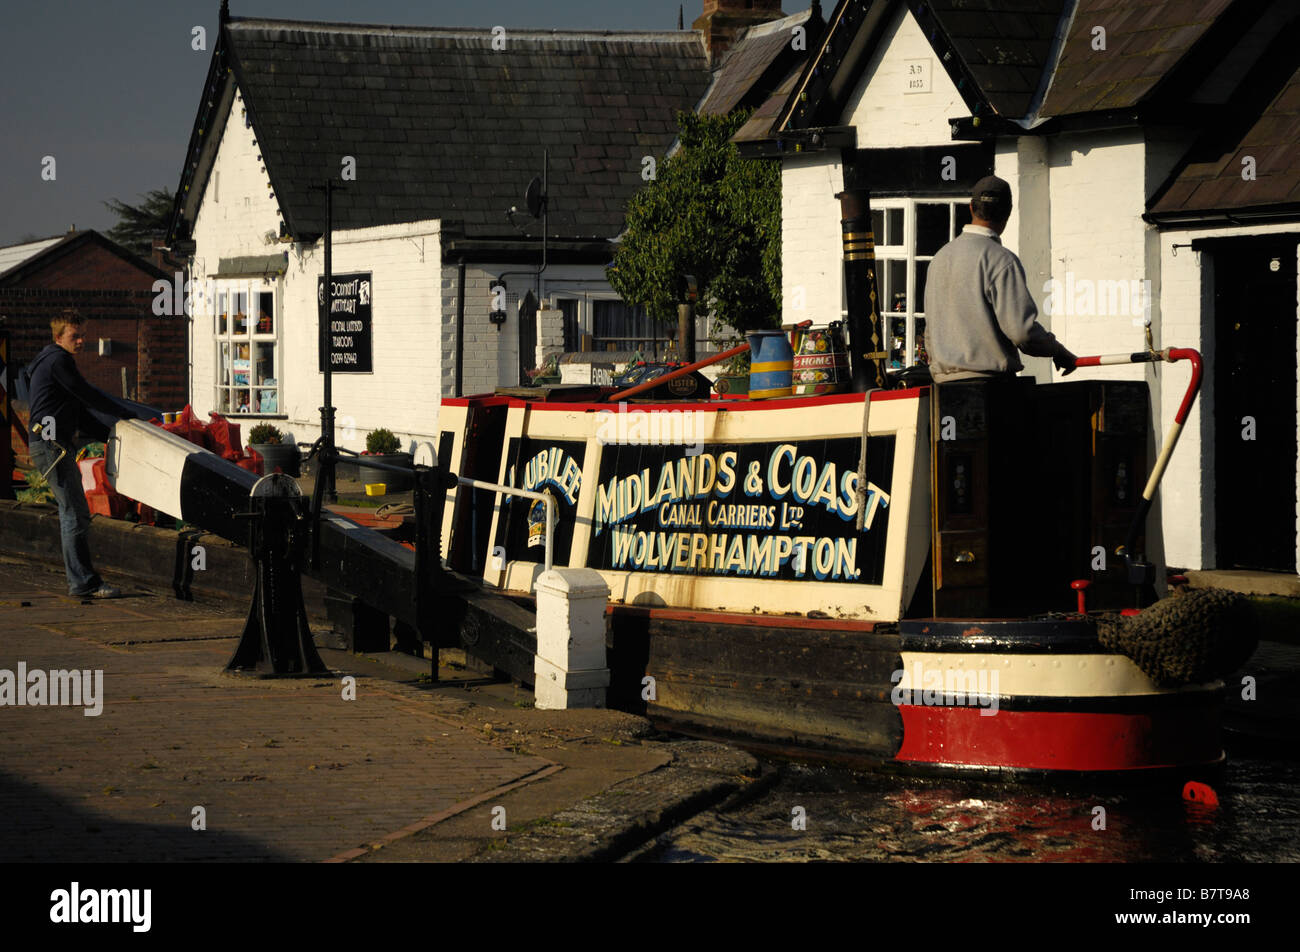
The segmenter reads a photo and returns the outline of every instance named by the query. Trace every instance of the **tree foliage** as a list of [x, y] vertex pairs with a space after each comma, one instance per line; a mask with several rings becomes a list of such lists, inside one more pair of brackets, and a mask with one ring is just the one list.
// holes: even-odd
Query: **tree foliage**
[[741, 331], [780, 325], [780, 164], [740, 158], [730, 139], [750, 115], [747, 111], [723, 117], [678, 113], [680, 149], [660, 165], [657, 176], [634, 196], [628, 207], [625, 234], [607, 274], [611, 285], [627, 303], [643, 306], [659, 320], [676, 321], [676, 306], [684, 300], [683, 274], [697, 277], [700, 301], [718, 321]]
[[148, 258], [152, 251], [152, 240], [166, 235], [175, 198], [168, 188], [148, 191], [138, 205], [130, 205], [115, 198], [102, 204], [118, 216], [118, 223], [105, 233], [108, 238], [140, 256]]

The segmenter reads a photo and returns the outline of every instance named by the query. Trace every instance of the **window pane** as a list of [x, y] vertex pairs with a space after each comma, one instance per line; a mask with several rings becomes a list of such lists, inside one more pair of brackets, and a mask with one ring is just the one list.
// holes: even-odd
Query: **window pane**
[[620, 300], [593, 300], [593, 335], [596, 350], [642, 350], [643, 356], [656, 355], [664, 340], [664, 328], [650, 317], [642, 308], [633, 309]]
[[906, 341], [906, 319], [902, 317], [888, 317], [888, 344], [889, 356], [888, 365], [892, 368], [902, 368]]
[[272, 292], [262, 292], [256, 295], [257, 303], [257, 319], [255, 329], [257, 334], [271, 334], [275, 333], [274, 318], [274, 296]]
[[950, 218], [950, 203], [918, 203], [916, 207], [917, 215], [917, 224], [915, 254], [929, 256], [934, 254], [949, 240]]
[[253, 382], [259, 386], [270, 380], [270, 385], [274, 386], [275, 371], [274, 358], [275, 344], [259, 342], [254, 345], [255, 359], [253, 369]]
[[871, 224], [874, 240], [878, 244], [884, 244], [884, 211], [873, 209], [871, 213]]
[[915, 342], [914, 363], [929, 363], [928, 353], [924, 344], [925, 322], [925, 318], [915, 318]]
[[251, 363], [249, 353], [249, 344], [233, 344], [231, 367], [232, 373], [231, 383], [235, 386], [248, 386], [250, 382]]
[[247, 389], [236, 389], [232, 391], [232, 401], [233, 407], [232, 412], [245, 413], [250, 412], [250, 391]]
[[218, 293], [217, 297], [216, 312], [216, 327], [218, 335], [223, 335], [227, 333], [228, 327], [227, 321], [228, 307], [228, 295], [223, 291]]
[[929, 262], [917, 260], [916, 265], [916, 306], [915, 310], [919, 313], [924, 311], [925, 305], [925, 291]]
[[886, 239], [884, 243], [890, 245], [902, 245], [904, 241], [903, 235], [904, 229], [904, 210], [900, 208], [891, 208], [886, 211]]
[[960, 203], [955, 206], [955, 233], [960, 234], [965, 225], [970, 224], [972, 219], [970, 211], [969, 203]]
[[888, 260], [889, 311], [902, 312], [907, 310], [906, 280], [907, 276], [907, 263], [905, 259]]
[[230, 351], [231, 345], [227, 342], [223, 342], [219, 344], [218, 353], [218, 366], [217, 381], [220, 386], [229, 386], [231, 382], [231, 358]]
[[243, 291], [231, 294], [232, 319], [231, 328], [233, 333], [237, 335], [247, 335], [249, 330], [248, 309], [249, 311], [248, 293]]

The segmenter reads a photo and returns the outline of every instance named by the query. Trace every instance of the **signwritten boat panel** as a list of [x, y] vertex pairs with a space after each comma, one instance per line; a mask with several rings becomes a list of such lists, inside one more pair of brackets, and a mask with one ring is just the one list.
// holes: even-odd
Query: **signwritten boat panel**
[[[863, 422], [863, 395], [834, 395], [772, 402], [762, 407], [716, 402], [647, 406], [540, 403], [493, 396], [508, 403], [499, 481], [525, 488], [531, 466], [560, 502], [561, 524], [556, 536], [555, 563], [598, 570], [610, 586], [612, 603], [727, 612], [816, 615], [859, 620], [896, 621], [921, 579], [929, 547], [928, 409], [924, 392], [912, 390], [876, 396], [872, 403], [867, 463], [866, 527], [857, 529], [857, 472]], [[491, 534], [494, 557], [482, 568], [485, 582], [509, 591], [530, 592], [543, 559], [541, 545], [530, 546], [526, 506], [496, 497]], [[459, 413], [458, 400], [448, 400], [444, 412]]]
[[807, 439], [707, 445], [694, 455], [679, 446], [608, 446], [603, 449], [587, 567], [638, 572], [649, 571], [768, 579], [882, 583], [895, 439], [891, 434], [870, 440], [864, 531], [857, 531], [859, 439]]

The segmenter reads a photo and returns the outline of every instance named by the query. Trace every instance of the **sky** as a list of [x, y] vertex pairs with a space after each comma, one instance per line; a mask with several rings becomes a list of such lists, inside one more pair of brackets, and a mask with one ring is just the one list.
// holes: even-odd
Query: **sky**
[[[175, 189], [217, 32], [219, 0], [6, 0], [0, 38], [0, 246], [62, 234], [70, 228], [107, 230], [117, 219], [102, 203], [113, 197], [134, 205], [149, 189]], [[432, 26], [610, 30], [676, 30], [679, 6], [683, 6], [686, 27], [702, 13], [702, 0], [424, 0], [365, 0], [230, 0], [231, 16]], [[206, 28], [207, 50], [192, 49], [194, 26]]]

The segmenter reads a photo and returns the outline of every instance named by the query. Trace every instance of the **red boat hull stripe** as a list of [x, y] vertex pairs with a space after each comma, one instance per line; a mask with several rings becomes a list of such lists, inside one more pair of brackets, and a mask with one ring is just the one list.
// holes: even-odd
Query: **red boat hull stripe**
[[1215, 762], [1221, 755], [1218, 707], [1161, 711], [1138, 714], [998, 710], [994, 715], [982, 715], [978, 707], [899, 705], [903, 726], [903, 742], [895, 759], [906, 762], [996, 766], [1070, 771], [1139, 769]]

